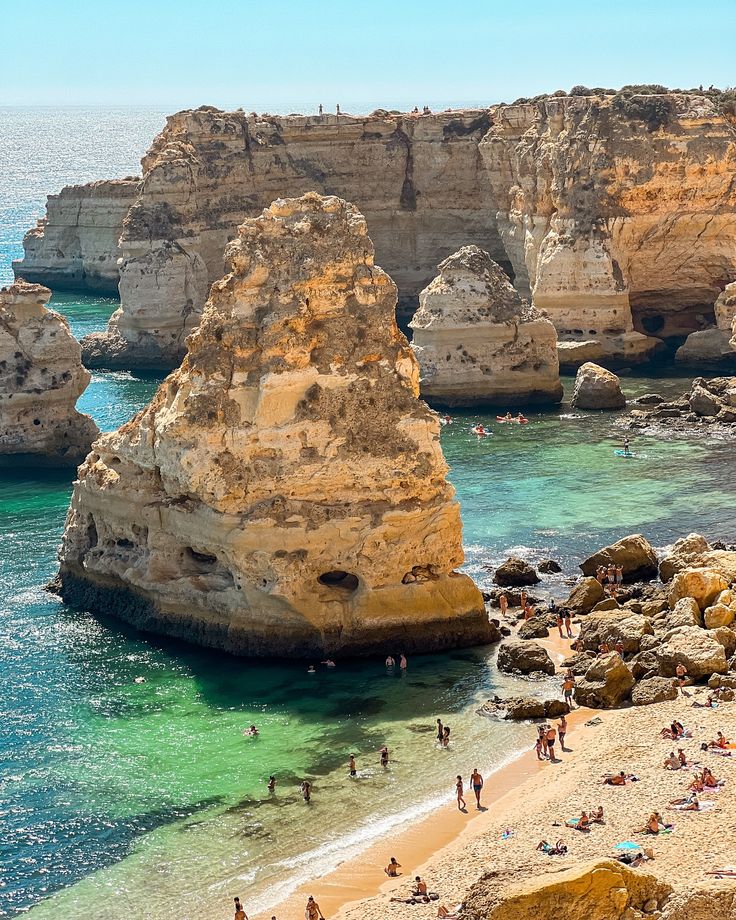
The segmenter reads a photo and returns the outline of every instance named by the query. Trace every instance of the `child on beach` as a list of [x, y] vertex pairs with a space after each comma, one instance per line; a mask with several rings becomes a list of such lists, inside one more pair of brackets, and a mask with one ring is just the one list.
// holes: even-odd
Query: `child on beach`
[[538, 734], [535, 744], [535, 748], [538, 760], [541, 761], [545, 759], [543, 755], [543, 749], [541, 736]]

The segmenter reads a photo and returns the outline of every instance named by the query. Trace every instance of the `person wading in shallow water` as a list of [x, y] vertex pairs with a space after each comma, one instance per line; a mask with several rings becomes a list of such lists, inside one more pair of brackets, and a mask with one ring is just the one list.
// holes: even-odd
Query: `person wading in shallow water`
[[239, 897], [234, 897], [234, 903], [235, 909], [234, 920], [249, 920], [244, 910], [240, 901]]
[[311, 799], [311, 783], [305, 780], [301, 784], [301, 790], [303, 798], [306, 803], [309, 803]]

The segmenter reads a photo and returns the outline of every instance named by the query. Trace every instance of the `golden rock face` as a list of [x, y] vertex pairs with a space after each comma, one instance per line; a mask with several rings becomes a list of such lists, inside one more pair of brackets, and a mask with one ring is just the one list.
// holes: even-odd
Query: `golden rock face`
[[341, 199], [310, 194], [298, 199], [278, 200], [257, 218], [247, 220], [226, 252], [231, 273], [216, 283], [181, 368], [166, 378], [149, 407], [118, 431], [100, 439], [80, 472], [69, 514], [61, 555], [62, 591], [70, 600], [96, 607], [113, 602], [114, 611], [141, 626], [244, 654], [309, 655], [363, 653], [376, 649], [429, 649], [489, 641], [493, 637], [480, 594], [469, 578], [454, 571], [463, 561], [460, 520], [439, 442], [438, 420], [418, 397], [418, 367], [408, 343], [395, 324], [396, 289], [390, 278], [373, 263], [373, 248], [361, 213]]

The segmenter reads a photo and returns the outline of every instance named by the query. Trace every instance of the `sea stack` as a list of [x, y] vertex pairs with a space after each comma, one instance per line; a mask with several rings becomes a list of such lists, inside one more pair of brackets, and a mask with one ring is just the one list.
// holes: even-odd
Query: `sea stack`
[[46, 308], [51, 292], [47, 287], [18, 280], [0, 291], [0, 464], [53, 466], [75, 466], [83, 460], [99, 432], [93, 420], [75, 409], [75, 404], [89, 382], [91, 376], [81, 364], [79, 343], [75, 340], [64, 317]]
[[410, 324], [414, 332], [413, 346], [421, 369], [421, 395], [434, 403], [452, 407], [491, 404], [507, 406], [559, 402], [562, 398], [555, 326], [521, 299], [501, 267], [482, 248], [472, 245], [461, 248], [439, 264], [439, 274], [419, 295], [420, 307]]
[[216, 283], [182, 365], [164, 381], [150, 405], [122, 428], [99, 439], [78, 475], [61, 550], [60, 591], [66, 601], [114, 613], [141, 628], [244, 655], [304, 657], [434, 649], [481, 644], [496, 637], [477, 587], [456, 569], [463, 561], [459, 510], [440, 446], [438, 420], [418, 397], [419, 368], [395, 321], [396, 286], [375, 263], [364, 217], [344, 200], [311, 193], [297, 199], [277, 200], [258, 217], [246, 220], [226, 253], [230, 273]]

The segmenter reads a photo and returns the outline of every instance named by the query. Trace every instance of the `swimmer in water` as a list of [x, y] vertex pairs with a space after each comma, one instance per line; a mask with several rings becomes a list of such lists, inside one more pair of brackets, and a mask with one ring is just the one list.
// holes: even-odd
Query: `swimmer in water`
[[255, 725], [251, 724], [248, 729], [244, 730], [243, 734], [246, 736], [258, 736], [259, 732]]
[[385, 665], [387, 669], [391, 669], [395, 667], [395, 659], [390, 655], [386, 657], [385, 664]]
[[385, 768], [389, 766], [389, 751], [387, 747], [383, 746], [380, 750], [380, 765]]
[[277, 784], [276, 778], [272, 774], [269, 778], [267, 789], [268, 788], [269, 793], [273, 793]]
[[355, 759], [354, 754], [351, 753], [349, 757], [349, 762], [348, 764], [350, 776], [353, 777], [357, 776], [357, 772], [356, 763]]
[[306, 803], [309, 803], [311, 799], [311, 783], [305, 780], [301, 784], [301, 791], [303, 798]]
[[335, 668], [336, 666], [335, 662], [330, 659], [328, 659], [321, 662], [324, 665], [329, 668]]

